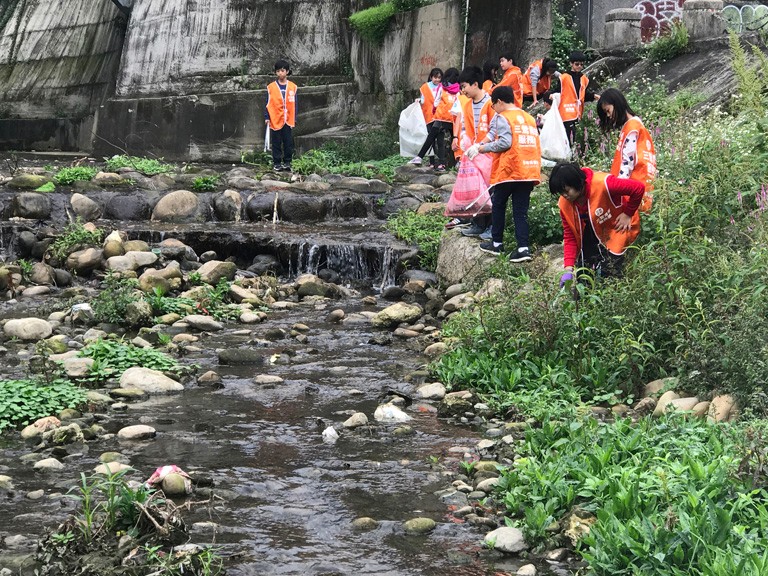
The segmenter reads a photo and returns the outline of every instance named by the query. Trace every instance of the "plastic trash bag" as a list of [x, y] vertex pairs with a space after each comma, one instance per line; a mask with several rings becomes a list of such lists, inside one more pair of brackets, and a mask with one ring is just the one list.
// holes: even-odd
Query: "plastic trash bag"
[[264, 142], [264, 152], [269, 152], [271, 149], [271, 138], [270, 129], [268, 125], [267, 124], [265, 135]]
[[[444, 215], [450, 217], [464, 218], [490, 214], [492, 209], [489, 193], [489, 183], [493, 159], [490, 154], [479, 154], [473, 159], [469, 159], [466, 154], [462, 156], [456, 180], [450, 197], [446, 205]], [[465, 135], [462, 139], [462, 150], [466, 150], [472, 144]]]
[[552, 94], [552, 104], [549, 111], [544, 116], [544, 124], [540, 133], [540, 140], [542, 157], [552, 160], [569, 160], [571, 156], [571, 150], [566, 131], [558, 109], [560, 100], [560, 94]]
[[399, 119], [399, 133], [400, 155], [406, 157], [413, 157], [418, 154], [428, 135], [427, 129], [421, 106], [418, 102], [414, 102], [404, 109], [401, 113]]

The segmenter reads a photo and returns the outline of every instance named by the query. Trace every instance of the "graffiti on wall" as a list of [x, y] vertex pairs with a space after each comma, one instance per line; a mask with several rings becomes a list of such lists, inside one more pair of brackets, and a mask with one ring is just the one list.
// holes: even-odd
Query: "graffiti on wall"
[[641, 30], [641, 34], [643, 42], [649, 42], [656, 38], [661, 34], [669, 29], [673, 22], [679, 20], [682, 16], [682, 11], [685, 0], [642, 0], [635, 5], [634, 9], [640, 11], [643, 15], [640, 22]]
[[733, 5], [727, 5], [723, 8], [722, 13], [729, 29], [739, 33], [768, 29], [768, 6], [760, 4], [739, 6]]

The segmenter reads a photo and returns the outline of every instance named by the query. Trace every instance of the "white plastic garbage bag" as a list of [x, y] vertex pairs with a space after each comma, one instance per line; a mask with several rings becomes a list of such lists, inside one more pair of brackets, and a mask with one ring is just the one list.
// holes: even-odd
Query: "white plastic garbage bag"
[[561, 160], [565, 161], [571, 159], [571, 150], [566, 131], [558, 109], [560, 100], [560, 94], [552, 94], [552, 105], [550, 109], [544, 116], [544, 123], [540, 133], [540, 141], [542, 158], [553, 160]]
[[402, 111], [399, 118], [399, 131], [400, 155], [406, 157], [413, 157], [418, 154], [427, 137], [427, 129], [421, 106], [418, 102], [414, 102]]
[[266, 128], [264, 142], [264, 152], [269, 152], [271, 149], [271, 138], [270, 129], [268, 125]]

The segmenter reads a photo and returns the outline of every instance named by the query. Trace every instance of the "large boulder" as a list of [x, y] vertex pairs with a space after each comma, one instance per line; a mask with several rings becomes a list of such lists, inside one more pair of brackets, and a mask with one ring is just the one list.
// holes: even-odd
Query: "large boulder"
[[217, 219], [221, 221], [240, 221], [243, 201], [240, 193], [235, 190], [226, 190], [222, 193], [213, 197], [213, 207]]
[[163, 394], [181, 391], [184, 389], [183, 385], [176, 381], [166, 376], [159, 371], [141, 367], [132, 367], [125, 371], [120, 378], [119, 383], [121, 388], [133, 388], [141, 390], [149, 394]]
[[475, 239], [462, 236], [459, 230], [443, 231], [440, 242], [436, 272], [441, 283], [447, 285], [470, 282], [481, 274], [496, 257], [481, 251], [478, 243]]
[[36, 174], [20, 173], [22, 174], [16, 174], [8, 183], [8, 187], [21, 190], [34, 190], [47, 183], [50, 182], [50, 178], [43, 175]]
[[275, 195], [271, 193], [255, 193], [248, 196], [246, 207], [246, 212], [248, 219], [254, 221], [271, 220], [273, 216]]
[[103, 250], [94, 248], [88, 248], [74, 252], [67, 257], [66, 264], [66, 268], [73, 271], [80, 276], [85, 275], [102, 265]]
[[199, 203], [197, 195], [187, 190], [179, 190], [170, 193], [162, 197], [156, 205], [151, 216], [151, 221], [168, 222], [188, 222], [194, 220], [197, 214], [199, 207]]
[[30, 192], [25, 192], [15, 196], [13, 200], [13, 215], [19, 217], [40, 220], [45, 220], [49, 218], [51, 214], [51, 200], [49, 194]]
[[30, 274], [30, 281], [35, 284], [39, 285], [48, 286], [55, 284], [56, 276], [53, 268], [45, 263], [39, 262], [35, 262], [32, 267], [32, 270]]
[[32, 317], [30, 318], [12, 319], [6, 322], [3, 328], [6, 335], [10, 337], [14, 337], [21, 340], [38, 341], [49, 337], [52, 333], [52, 326], [48, 321], [41, 319]]
[[501, 527], [486, 534], [484, 540], [487, 545], [495, 550], [507, 553], [517, 553], [527, 549], [528, 545], [521, 530], [514, 527]]
[[326, 215], [326, 208], [325, 204], [321, 198], [301, 195], [287, 194], [280, 198], [279, 210], [281, 219], [290, 222], [315, 222], [323, 220]]
[[112, 219], [124, 221], [137, 221], [149, 219], [150, 211], [150, 205], [148, 200], [143, 195], [133, 194], [128, 195], [117, 195], [112, 197], [107, 204], [106, 209], [106, 215]]
[[233, 280], [237, 270], [237, 265], [232, 262], [213, 260], [203, 264], [197, 271], [202, 281], [208, 284], [215, 285], [223, 278], [229, 280]]
[[106, 268], [111, 271], [118, 272], [134, 271], [140, 268], [152, 265], [158, 260], [158, 256], [152, 252], [130, 251], [121, 256], [114, 256], [108, 259], [106, 263]]
[[125, 321], [131, 326], [142, 326], [150, 324], [153, 316], [152, 306], [145, 300], [141, 299], [128, 303], [125, 310]]
[[74, 193], [70, 199], [71, 206], [74, 213], [85, 221], [91, 221], [99, 219], [103, 212], [101, 205], [97, 202], [80, 193]]
[[413, 304], [408, 304], [403, 302], [399, 302], [387, 307], [379, 312], [371, 319], [371, 323], [377, 327], [387, 327], [396, 326], [402, 323], [411, 323], [419, 318], [423, 315], [423, 310], [419, 305]]

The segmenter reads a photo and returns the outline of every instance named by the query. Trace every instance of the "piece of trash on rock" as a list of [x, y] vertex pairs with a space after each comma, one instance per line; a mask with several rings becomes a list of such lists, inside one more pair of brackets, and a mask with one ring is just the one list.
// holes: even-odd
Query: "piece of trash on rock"
[[160, 487], [167, 496], [178, 496], [192, 493], [192, 482], [188, 474], [176, 465], [168, 465], [157, 468], [150, 478], [146, 481], [145, 486], [152, 488], [156, 488]]

